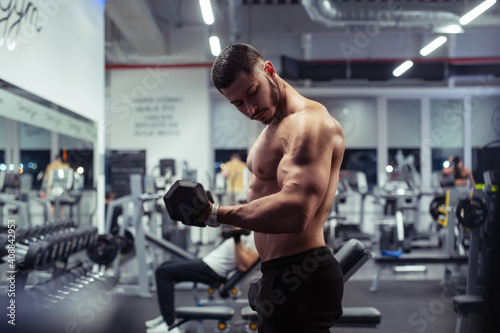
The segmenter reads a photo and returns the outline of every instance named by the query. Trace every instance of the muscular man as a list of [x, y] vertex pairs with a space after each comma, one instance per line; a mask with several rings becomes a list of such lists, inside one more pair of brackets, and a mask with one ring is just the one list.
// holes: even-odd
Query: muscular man
[[323, 228], [333, 201], [339, 178], [339, 172], [345, 148], [343, 132], [338, 122], [332, 118], [324, 106], [302, 96], [277, 74], [272, 64], [264, 59], [255, 48], [246, 44], [233, 44], [226, 47], [216, 59], [212, 68], [212, 83], [245, 117], [267, 124], [249, 153], [247, 164], [252, 174], [249, 184], [247, 205], [225, 206], [212, 205], [204, 216], [210, 225], [221, 223], [255, 231], [255, 244], [262, 261], [261, 269], [263, 275], [259, 282], [251, 285], [249, 292], [249, 302], [259, 315], [259, 332], [326, 332], [342, 314], [343, 281], [341, 269], [329, 249], [325, 247]]

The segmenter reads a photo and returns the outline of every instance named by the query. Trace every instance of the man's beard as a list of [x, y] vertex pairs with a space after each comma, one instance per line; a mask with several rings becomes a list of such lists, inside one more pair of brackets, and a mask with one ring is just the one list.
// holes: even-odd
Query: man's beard
[[282, 115], [278, 113], [278, 107], [280, 100], [280, 91], [276, 84], [268, 77], [266, 77], [268, 82], [270, 93], [271, 106], [274, 107], [274, 112], [273, 117], [269, 119], [270, 120], [264, 123], [268, 124], [272, 122], [277, 116], [282, 117]]

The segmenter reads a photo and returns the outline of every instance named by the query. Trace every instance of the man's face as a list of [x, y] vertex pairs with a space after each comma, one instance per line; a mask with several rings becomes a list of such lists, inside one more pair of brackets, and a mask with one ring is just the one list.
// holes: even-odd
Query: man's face
[[243, 114], [249, 118], [267, 124], [271, 122], [274, 118], [280, 98], [279, 90], [277, 86], [272, 80], [270, 75], [262, 69], [262, 62], [255, 66], [253, 74], [249, 74], [241, 70], [235, 81], [227, 88], [222, 90], [223, 95]]

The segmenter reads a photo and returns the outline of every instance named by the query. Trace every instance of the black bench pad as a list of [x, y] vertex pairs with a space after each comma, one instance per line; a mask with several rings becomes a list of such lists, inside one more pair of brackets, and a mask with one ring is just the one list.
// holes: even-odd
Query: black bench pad
[[484, 311], [486, 308], [486, 303], [485, 299], [481, 296], [473, 295], [459, 295], [454, 297], [453, 304], [455, 312], [460, 313], [471, 313]]
[[219, 320], [228, 321], [233, 317], [234, 313], [234, 309], [229, 307], [221, 306], [208, 306], [204, 307], [190, 306], [186, 306], [182, 307], [175, 308], [175, 317], [178, 318], [190, 320]]
[[[341, 326], [346, 326], [350, 325], [357, 326], [375, 326], [381, 323], [381, 314], [376, 308], [372, 307], [344, 307], [342, 316], [336, 323], [336, 325]], [[258, 317], [257, 313], [249, 307], [244, 307], [241, 311], [241, 315], [243, 319], [257, 321]]]
[[408, 254], [404, 254], [399, 257], [381, 256], [374, 257], [375, 263], [380, 264], [436, 264], [447, 263], [466, 264], [468, 261], [468, 256], [454, 256], [437, 254], [417, 255]]
[[350, 325], [362, 326], [364, 325], [371, 326], [375, 326], [381, 323], [381, 313], [376, 308], [372, 307], [343, 307], [343, 314], [340, 319], [335, 324], [339, 326]]

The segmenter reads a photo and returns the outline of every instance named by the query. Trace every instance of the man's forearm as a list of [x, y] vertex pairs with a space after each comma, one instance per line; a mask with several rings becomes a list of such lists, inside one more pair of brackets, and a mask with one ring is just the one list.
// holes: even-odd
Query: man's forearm
[[298, 233], [303, 231], [309, 219], [307, 215], [304, 211], [303, 203], [292, 197], [286, 197], [278, 193], [257, 199], [247, 204], [235, 206], [221, 206], [218, 210], [217, 219], [220, 223], [231, 225], [258, 232], [275, 234], [284, 233]]

